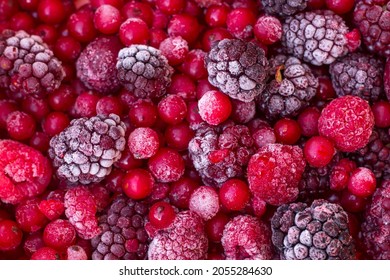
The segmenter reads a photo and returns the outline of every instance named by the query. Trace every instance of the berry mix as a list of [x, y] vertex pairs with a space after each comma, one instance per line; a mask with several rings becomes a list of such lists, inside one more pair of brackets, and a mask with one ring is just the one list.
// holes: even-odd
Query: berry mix
[[67, 260], [165, 260], [346, 259], [390, 259], [390, 0], [127, 0], [0, 0], [0, 259]]

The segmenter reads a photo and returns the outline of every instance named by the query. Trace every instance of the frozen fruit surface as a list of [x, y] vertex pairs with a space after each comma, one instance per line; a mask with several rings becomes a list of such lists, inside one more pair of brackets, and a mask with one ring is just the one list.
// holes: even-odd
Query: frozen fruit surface
[[306, 8], [308, 0], [261, 0], [262, 6], [267, 14], [278, 15], [282, 17], [285, 17], [293, 15], [301, 11], [302, 11]]
[[44, 192], [50, 182], [52, 174], [52, 169], [49, 160], [38, 151], [22, 143], [11, 140], [0, 140], [0, 185], [2, 186], [0, 189], [0, 200], [6, 203], [16, 204], [27, 198], [36, 196]]
[[332, 101], [324, 108], [318, 121], [318, 127], [320, 135], [327, 137], [335, 143], [335, 147], [341, 151], [346, 152], [352, 152], [364, 147], [369, 141], [374, 125], [374, 117], [369, 105], [367, 102], [359, 97], [353, 96], [346, 96], [337, 98]]
[[217, 191], [214, 188], [206, 186], [201, 186], [194, 191], [191, 196], [189, 202], [189, 209], [197, 214], [205, 220], [208, 220], [215, 216], [219, 210], [219, 199]]
[[247, 173], [250, 190], [254, 196], [263, 200], [272, 205], [279, 205], [294, 201], [298, 196], [299, 192], [298, 185], [303, 173], [306, 164], [303, 155], [302, 149], [297, 146], [278, 144], [270, 144], [260, 148], [250, 159], [247, 169]]
[[264, 260], [271, 259], [273, 255], [273, 251], [271, 241], [271, 230], [267, 224], [250, 215], [240, 215], [235, 217], [225, 225], [221, 241], [226, 259], [231, 260]]

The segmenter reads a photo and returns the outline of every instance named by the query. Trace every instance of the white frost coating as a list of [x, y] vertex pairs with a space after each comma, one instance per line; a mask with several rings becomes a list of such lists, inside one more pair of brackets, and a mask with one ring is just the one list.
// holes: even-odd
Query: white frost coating
[[189, 203], [189, 209], [194, 212], [201, 216], [203, 220], [208, 220], [215, 216], [219, 209], [219, 198], [217, 192], [211, 187], [205, 186], [201, 186], [193, 192], [190, 198]]

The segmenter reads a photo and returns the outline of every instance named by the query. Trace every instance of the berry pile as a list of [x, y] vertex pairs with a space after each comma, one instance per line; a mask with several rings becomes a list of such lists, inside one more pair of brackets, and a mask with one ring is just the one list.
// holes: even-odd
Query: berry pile
[[390, 51], [390, 0], [174, 0], [64, 0], [16, 1], [0, 0], [0, 259], [67, 260], [171, 260], [340, 259], [390, 259]]

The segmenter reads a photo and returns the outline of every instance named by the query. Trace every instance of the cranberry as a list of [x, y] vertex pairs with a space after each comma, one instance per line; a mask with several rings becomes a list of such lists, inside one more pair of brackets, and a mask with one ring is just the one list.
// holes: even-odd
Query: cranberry
[[35, 20], [34, 19], [29, 13], [23, 12], [19, 12], [15, 14], [14, 14], [11, 19], [10, 22], [10, 28], [13, 30], [24, 30], [29, 33], [31, 33], [33, 30], [36, 24]]
[[103, 5], [110, 5], [115, 7], [119, 9], [123, 6], [124, 2], [124, 0], [91, 0], [87, 1], [90, 2], [91, 6], [95, 9], [96, 9]]
[[318, 135], [318, 120], [321, 114], [317, 107], [309, 107], [305, 109], [298, 115], [297, 121], [301, 129], [302, 135], [308, 137], [315, 136], [313, 135]]
[[42, 38], [44, 42], [50, 45], [51, 45], [55, 44], [57, 40], [59, 35], [57, 30], [53, 25], [45, 24], [41, 24], [36, 27], [34, 33]]
[[45, 226], [48, 222], [48, 220], [44, 214], [40, 211], [38, 206], [39, 202], [38, 198], [33, 198], [20, 203], [16, 208], [15, 213], [15, 217], [18, 224], [21, 229], [26, 232], [34, 232], [39, 230]]
[[314, 136], [308, 140], [305, 144], [303, 151], [306, 159], [309, 164], [314, 167], [318, 168], [326, 166], [332, 159], [335, 152], [335, 149], [333, 144], [330, 140], [325, 137], [319, 136]]
[[274, 126], [274, 130], [276, 138], [276, 141], [283, 144], [287, 144], [292, 145], [296, 143], [299, 139], [301, 135], [301, 129], [297, 121], [288, 118], [284, 118], [277, 121]]
[[227, 25], [227, 30], [235, 37], [239, 39], [249, 39], [253, 34], [253, 27], [256, 22], [256, 18], [255, 14], [252, 9], [246, 8], [236, 8], [229, 12], [226, 23]]
[[0, 14], [0, 21], [2, 21], [10, 18], [16, 13], [18, 9], [18, 5], [16, 1], [2, 0], [0, 0], [0, 10], [2, 11]]
[[45, 246], [43, 239], [42, 231], [38, 231], [28, 235], [25, 239], [23, 243], [23, 249], [27, 256], [30, 256], [39, 249]]
[[56, 42], [54, 48], [54, 52], [57, 57], [61, 60], [67, 62], [71, 62], [75, 61], [78, 57], [81, 51], [81, 44], [74, 38], [70, 36], [61, 36]]
[[172, 16], [169, 22], [167, 31], [169, 36], [174, 37], [180, 36], [184, 39], [191, 45], [196, 42], [200, 32], [200, 27], [199, 23], [196, 18], [190, 15], [184, 13], [182, 14], [176, 14]]
[[122, 181], [125, 174], [126, 173], [121, 170], [122, 169], [116, 168], [112, 170], [112, 171], [105, 179], [105, 188], [110, 191], [116, 193], [121, 193], [122, 191]]
[[183, 11], [185, 13], [198, 18], [200, 17], [203, 11], [195, 1], [185, 1], [185, 7]]
[[216, 27], [216, 28], [209, 29], [205, 31], [202, 37], [202, 47], [204, 51], [209, 52], [214, 45], [219, 41], [225, 39], [232, 39], [233, 37], [229, 31], [225, 28], [220, 27]]
[[172, 125], [177, 124], [184, 120], [185, 117], [187, 113], [187, 107], [185, 101], [180, 96], [176, 95], [168, 95], [168, 96], [161, 100], [158, 104], [157, 108], [159, 117], [165, 122]]
[[71, 86], [64, 84], [61, 85], [61, 86], [49, 95], [48, 101], [51, 108], [56, 111], [61, 111], [65, 112], [69, 110], [70, 110], [76, 99], [76, 95], [73, 90]]
[[108, 115], [112, 113], [121, 116], [123, 111], [123, 107], [122, 104], [119, 99], [115, 96], [105, 96], [100, 99], [99, 100], [96, 105], [96, 112], [97, 114]]
[[344, 209], [349, 212], [355, 213], [364, 211], [366, 208], [367, 201], [364, 197], [359, 197], [351, 193], [347, 190], [344, 190], [341, 195], [340, 202], [339, 202]]
[[349, 179], [348, 186], [348, 188], [349, 192], [356, 196], [365, 198], [370, 196], [375, 192], [376, 186], [376, 180], [375, 175], [370, 169], [363, 167], [359, 167], [353, 171]]
[[164, 137], [165, 135], [166, 142], [168, 146], [175, 149], [179, 151], [182, 151], [187, 149], [189, 143], [194, 136], [195, 135], [194, 131], [190, 128], [188, 123], [184, 122], [174, 125], [169, 125], [165, 130]]
[[230, 179], [222, 184], [219, 191], [219, 196], [221, 204], [228, 210], [233, 211], [239, 211], [243, 209], [249, 201], [250, 197], [250, 191], [248, 186], [246, 182], [242, 180], [238, 179]]
[[49, 143], [50, 139], [48, 135], [46, 133], [40, 132], [35, 132], [31, 138], [30, 137], [29, 144], [30, 146], [44, 153], [49, 149]]
[[34, 133], [36, 128], [36, 124], [34, 120], [29, 114], [19, 111], [14, 111], [8, 115], [7, 122], [6, 127], [7, 125], [7, 130], [11, 138], [17, 140], [25, 140], [30, 138]]
[[189, 209], [194, 212], [198, 214], [202, 219], [207, 221], [213, 217], [217, 214], [220, 208], [220, 203], [218, 194], [215, 188], [208, 186], [201, 186], [192, 192], [189, 202]]
[[130, 108], [129, 113], [129, 118], [132, 124], [137, 127], [150, 127], [154, 125], [156, 123], [158, 111], [157, 113], [157, 107], [153, 102], [146, 100], [141, 100], [135, 104]]
[[205, 18], [206, 23], [211, 27], [222, 27], [226, 26], [227, 14], [228, 16], [229, 11], [229, 7], [226, 5], [212, 5], [206, 9]]
[[183, 175], [185, 170], [185, 166], [184, 161], [180, 154], [176, 150], [169, 148], [161, 148], [154, 156], [149, 159], [148, 163], [148, 167], [151, 172], [156, 179], [160, 182], [167, 183], [177, 181]]
[[119, 37], [122, 43], [126, 46], [128, 46], [132, 44], [147, 44], [148, 41], [150, 37], [150, 34], [149, 29], [147, 25], [142, 19], [136, 18], [130, 18], [128, 19], [122, 23], [119, 29]]
[[143, 128], [139, 127], [141, 128], [137, 128], [131, 132], [128, 138], [128, 146], [130, 151], [136, 159], [144, 159], [149, 158], [155, 155], [160, 146], [159, 137], [156, 131], [150, 128]]
[[256, 130], [252, 135], [253, 138], [256, 146], [258, 148], [260, 148], [269, 144], [277, 143], [276, 142], [276, 137], [274, 131], [271, 127], [264, 127]]
[[121, 10], [122, 15], [124, 15], [126, 19], [127, 18], [131, 18], [133, 17], [142, 19], [149, 27], [153, 26], [154, 15], [153, 10], [150, 5], [151, 4], [135, 1], [130, 1], [124, 5]]
[[29, 96], [22, 100], [22, 108], [24, 112], [29, 114], [33, 117], [38, 121], [44, 118], [49, 112], [49, 108], [48, 103], [46, 99], [39, 99]]
[[203, 120], [212, 125], [217, 125], [223, 122], [228, 119], [230, 115], [232, 110], [232, 106], [229, 97], [221, 92], [216, 90], [212, 90], [204, 94], [200, 99], [198, 103], [199, 113]]
[[96, 115], [96, 106], [99, 100], [99, 97], [91, 92], [87, 92], [80, 94], [76, 99], [76, 100], [74, 104], [74, 112], [76, 116], [85, 117], [92, 117]]
[[207, 72], [204, 61], [206, 54], [205, 52], [199, 49], [192, 49], [187, 55], [184, 61], [181, 66], [181, 68], [182, 72], [186, 74], [193, 79], [197, 80], [208, 77], [207, 76]]
[[65, 12], [64, 6], [61, 0], [42, 0], [39, 2], [38, 9], [38, 16], [41, 21], [45, 23], [52, 24], [57, 24], [63, 21], [66, 15]]
[[164, 13], [168, 15], [172, 15], [176, 14], [180, 12], [184, 9], [186, 2], [185, 0], [156, 0], [156, 6]]
[[170, 65], [177, 65], [183, 62], [187, 55], [189, 50], [188, 44], [186, 40], [185, 40], [181, 37], [168, 37], [161, 42], [159, 46], [159, 49], [163, 55], [167, 58]]
[[205, 226], [205, 230], [207, 234], [209, 240], [213, 242], [219, 243], [221, 240], [225, 226], [230, 220], [228, 216], [222, 212], [218, 212], [216, 215], [206, 222]]
[[318, 77], [318, 81], [319, 83], [316, 94], [317, 98], [318, 98], [321, 100], [326, 101], [332, 99], [336, 97], [336, 93], [334, 89], [331, 81], [329, 77], [323, 76], [322, 77]]
[[104, 34], [114, 34], [119, 31], [119, 28], [121, 24], [121, 16], [120, 12], [116, 7], [109, 5], [102, 5], [95, 11], [94, 18], [94, 22], [95, 28], [99, 31]]
[[149, 45], [157, 49], [159, 49], [160, 45], [168, 36], [166, 32], [162, 29], [150, 29], [150, 36]]
[[168, 24], [170, 17], [162, 12], [158, 9], [154, 11], [153, 18], [152, 26], [153, 28], [164, 29], [168, 26]]
[[254, 26], [254, 34], [257, 39], [262, 43], [266, 45], [270, 45], [273, 44], [281, 39], [282, 35], [282, 25], [280, 21], [276, 17], [270, 16], [265, 15], [258, 18]]
[[9, 114], [13, 112], [18, 110], [18, 109], [15, 103], [11, 101], [5, 100], [0, 100], [0, 128], [6, 128], [7, 119]]
[[348, 184], [350, 176], [352, 172], [352, 171], [356, 169], [356, 163], [353, 161], [346, 158], [342, 159], [332, 168], [330, 176], [330, 189], [336, 191], [340, 191], [346, 188]]
[[40, 248], [35, 252], [32, 254], [31, 259], [32, 260], [56, 260], [60, 259], [59, 253], [54, 249], [49, 247], [43, 247], [41, 248]]
[[[18, 0], [19, 5], [22, 9], [31, 11], [35, 11], [38, 7], [40, 0]], [[15, 1], [11, 1], [9, 2], [13, 2]]]
[[253, 197], [251, 203], [253, 210], [254, 215], [258, 217], [263, 217], [265, 214], [267, 210], [267, 203], [263, 200], [257, 197]]
[[190, 99], [194, 99], [196, 95], [196, 87], [195, 83], [188, 75], [181, 73], [179, 74], [174, 74], [172, 77], [171, 85], [169, 86], [168, 91], [171, 94], [176, 94], [183, 97], [183, 98], [187, 100]]
[[162, 201], [153, 204], [150, 209], [148, 215], [150, 223], [156, 228], [158, 229], [162, 229], [168, 227], [173, 221], [176, 216], [176, 214], [174, 208], [169, 203]]
[[72, 225], [68, 220], [57, 219], [49, 223], [45, 228], [43, 233], [43, 237], [44, 243], [48, 246], [57, 250], [62, 251], [76, 242], [76, 231]]
[[52, 137], [53, 136], [58, 134], [64, 130], [69, 125], [70, 121], [68, 117], [65, 113], [61, 112], [51, 112], [44, 120], [42, 124], [42, 130], [48, 135]]
[[151, 174], [147, 170], [143, 169], [134, 169], [128, 171], [124, 177], [122, 181], [122, 188], [125, 194], [129, 197], [136, 200], [143, 199], [150, 195], [154, 184], [154, 180]]
[[69, 246], [66, 250], [66, 259], [69, 260], [87, 260], [88, 258], [86, 251], [80, 246], [78, 245], [71, 245], [73, 246]]
[[[205, 78], [197, 81], [196, 90], [196, 99], [198, 99], [198, 100], [207, 92], [213, 90], [217, 90], [217, 88], [212, 85], [211, 84], [208, 80], [209, 79]], [[233, 104], [232, 105], [233, 107]]]
[[2, 251], [6, 251], [14, 249], [20, 244], [22, 240], [23, 234], [22, 230], [19, 227], [14, 221], [5, 219], [6, 220], [0, 220], [0, 250]]
[[374, 115], [375, 123], [377, 127], [385, 128], [390, 126], [390, 102], [382, 100], [375, 103], [371, 108]]
[[97, 32], [94, 26], [93, 18], [93, 14], [88, 11], [79, 11], [75, 13], [74, 13], [70, 16], [68, 20], [67, 27], [69, 31], [69, 34], [77, 40], [81, 42], [89, 42], [93, 40], [96, 36]]
[[325, 0], [327, 8], [330, 10], [331, 10], [337, 14], [341, 15], [349, 12], [350, 11], [351, 11], [355, 4], [355, 1], [353, 0]]

